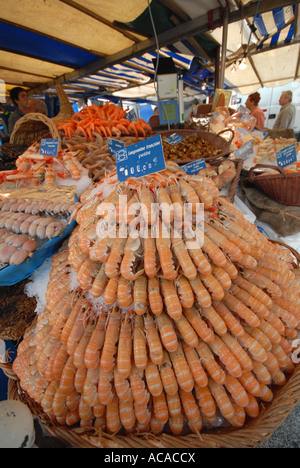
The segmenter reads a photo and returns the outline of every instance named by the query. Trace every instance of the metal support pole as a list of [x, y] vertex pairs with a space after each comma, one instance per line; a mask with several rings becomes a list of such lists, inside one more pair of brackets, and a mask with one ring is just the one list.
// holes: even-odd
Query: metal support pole
[[219, 74], [219, 87], [222, 88], [224, 87], [225, 71], [226, 55], [227, 45], [228, 33], [229, 15], [229, 11], [227, 7], [224, 12], [223, 21], [223, 30], [222, 45], [221, 60]]
[[220, 66], [221, 60], [220, 62], [221, 52], [221, 48], [222, 47], [218, 46], [216, 55], [215, 64], [215, 82], [214, 91], [219, 88], [221, 88], [220, 83]]
[[183, 86], [183, 79], [180, 77], [179, 76], [178, 83], [178, 97], [179, 115], [179, 123], [182, 124], [184, 123], [184, 108], [183, 91], [184, 87]]

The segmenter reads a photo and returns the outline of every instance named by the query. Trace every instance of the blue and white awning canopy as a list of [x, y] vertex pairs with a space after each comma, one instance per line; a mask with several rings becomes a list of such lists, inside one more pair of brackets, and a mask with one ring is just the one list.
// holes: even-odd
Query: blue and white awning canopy
[[[239, 21], [229, 25], [227, 48], [227, 55], [225, 79], [230, 86], [237, 89], [243, 94], [249, 94], [262, 87], [272, 87], [281, 86], [298, 79], [300, 75], [299, 61], [300, 53], [300, 7], [295, 3], [284, 7], [280, 7], [248, 19], [248, 23]], [[211, 33], [216, 40], [220, 40], [222, 32], [218, 29]], [[244, 56], [246, 67], [240, 69], [237, 65]], [[252, 31], [249, 35], [249, 24], [254, 26]], [[236, 38], [241, 38], [238, 48]]]
[[[156, 99], [153, 83], [155, 75], [154, 59], [158, 57], [171, 57], [176, 67], [183, 77], [186, 94], [202, 93], [203, 82], [209, 92], [214, 89], [216, 62], [219, 58], [222, 42], [224, 14], [228, 11], [229, 19], [225, 77], [226, 85], [245, 93], [263, 86], [276, 86], [299, 78], [299, 54], [300, 40], [299, 1], [275, 0], [252, 1], [244, 0], [156, 0], [60, 0], [0, 0], [0, 79], [6, 83], [6, 95], [13, 86], [22, 86], [28, 88], [32, 94], [55, 93], [55, 84], [62, 84], [70, 98], [101, 96], [112, 96]], [[247, 68], [232, 73], [233, 64], [245, 57]]]

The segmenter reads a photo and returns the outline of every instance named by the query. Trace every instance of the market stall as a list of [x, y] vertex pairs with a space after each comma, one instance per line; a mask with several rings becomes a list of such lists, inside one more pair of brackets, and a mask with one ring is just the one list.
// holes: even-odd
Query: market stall
[[[142, 119], [110, 101], [74, 112], [57, 77], [51, 83], [66, 105], [55, 119], [31, 113], [19, 120], [11, 139], [11, 145], [25, 145], [25, 149], [14, 153], [10, 167], [0, 171], [1, 286], [22, 283], [30, 312], [20, 333], [0, 336], [3, 340], [12, 339], [16, 345], [16, 356], [0, 365], [9, 380], [8, 399], [21, 401], [41, 423], [45, 432], [68, 446], [113, 448], [256, 447], [270, 436], [299, 401], [299, 367], [293, 353], [299, 325], [299, 251], [291, 245], [262, 233], [263, 225], [257, 221], [247, 196], [248, 184], [257, 185], [274, 177], [270, 172], [262, 176], [254, 164], [264, 161], [264, 154], [280, 167], [281, 180], [289, 180], [286, 190], [290, 194], [289, 183], [298, 184], [297, 164], [286, 151], [297, 157], [298, 145], [293, 141], [271, 141], [261, 132], [254, 130], [255, 123], [245, 108], [230, 112], [224, 96], [229, 89], [216, 88], [213, 109], [207, 117], [207, 129], [183, 129], [178, 126], [158, 134]], [[64, 75], [64, 82], [90, 72], [102, 63], [125, 59], [125, 54], [117, 52], [116, 39], [119, 34], [142, 52], [151, 47], [152, 38], [141, 42], [139, 36], [110, 21], [106, 26], [115, 29], [106, 54], [112, 56]], [[85, 14], [79, 2], [59, 2], [62, 8], [75, 8]], [[226, 20], [229, 24], [246, 10], [238, 9]], [[40, 27], [46, 28], [49, 16], [44, 15]], [[298, 217], [286, 207], [285, 216]], [[42, 89], [50, 89], [50, 83], [43, 80]], [[199, 24], [190, 17], [186, 24]], [[90, 44], [79, 44], [93, 51]], [[123, 26], [129, 17], [124, 13]], [[167, 42], [175, 31], [169, 31]]]
[[[113, 7], [105, 1], [97, 5], [93, 2], [51, 0], [33, 7], [29, 0], [21, 4], [17, 1], [10, 0], [9, 4], [3, 1], [0, 18], [1, 26], [1, 78], [6, 84], [6, 94], [15, 85], [23, 86], [33, 94], [44, 93], [55, 94], [55, 84], [61, 84], [72, 99], [82, 96], [121, 96], [130, 93], [130, 97], [157, 96], [153, 84], [156, 69], [152, 59], [171, 57], [183, 74], [184, 87], [188, 95], [199, 94], [203, 85], [207, 86], [207, 92], [213, 92], [215, 87], [223, 87], [223, 75], [229, 88], [237, 89], [245, 95], [262, 86], [277, 86], [298, 78], [299, 37], [298, 2], [280, 1], [271, 2], [225, 1], [198, 2], [191, 0], [183, 5], [180, 1], [131, 1], [125, 5], [116, 1]], [[224, 40], [223, 23], [227, 11], [228, 13], [225, 56], [220, 54]], [[290, 66], [278, 67], [288, 52]], [[154, 30], [148, 3], [155, 17]], [[247, 61], [246, 66], [239, 66], [243, 57]], [[230, 71], [236, 62], [236, 74]]]

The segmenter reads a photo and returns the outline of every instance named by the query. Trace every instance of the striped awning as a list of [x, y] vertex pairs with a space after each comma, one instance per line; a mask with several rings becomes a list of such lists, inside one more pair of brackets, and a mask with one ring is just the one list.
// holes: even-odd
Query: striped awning
[[[300, 36], [300, 11], [296, 3], [261, 14], [258, 14], [245, 20], [229, 25], [225, 79], [229, 86], [244, 94], [248, 94], [260, 88], [282, 86], [299, 78]], [[222, 27], [211, 33], [218, 42], [222, 36]], [[245, 56], [246, 67], [241, 69], [237, 66]], [[249, 3], [244, 0], [244, 4]]]
[[[55, 93], [55, 83], [62, 84], [70, 98], [112, 96], [139, 98], [143, 96], [155, 98], [153, 82], [155, 75], [154, 59], [161, 57], [172, 58], [175, 66], [182, 76], [186, 93], [203, 93], [203, 86], [208, 93], [214, 90], [216, 63], [222, 41], [224, 11], [229, 11], [229, 28], [225, 77], [226, 85], [243, 92], [263, 86], [269, 86], [299, 78], [299, 0], [293, 2], [274, 0], [239, 1], [235, 0], [155, 0], [73, 0], [0, 0], [0, 83], [5, 83], [5, 95], [13, 86], [23, 86], [35, 95]], [[246, 53], [247, 69], [231, 73], [233, 64], [241, 59]]]

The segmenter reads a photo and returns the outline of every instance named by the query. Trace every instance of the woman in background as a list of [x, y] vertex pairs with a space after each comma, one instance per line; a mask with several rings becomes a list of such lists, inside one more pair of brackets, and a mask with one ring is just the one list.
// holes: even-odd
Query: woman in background
[[265, 116], [263, 111], [258, 105], [260, 101], [261, 98], [259, 93], [255, 92], [248, 96], [248, 98], [245, 104], [248, 110], [250, 111], [250, 115], [256, 118], [257, 123], [256, 124], [256, 128], [260, 130], [264, 129], [265, 127]]

